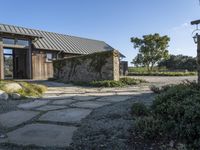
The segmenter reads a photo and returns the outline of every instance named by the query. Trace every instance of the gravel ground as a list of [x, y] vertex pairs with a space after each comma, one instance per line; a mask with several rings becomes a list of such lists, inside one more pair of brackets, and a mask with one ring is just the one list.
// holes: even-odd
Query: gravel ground
[[[130, 109], [133, 103], [137, 101], [141, 101], [148, 105], [152, 104], [155, 94], [143, 94], [141, 95], [135, 95], [129, 100], [115, 104], [99, 108], [93, 111], [88, 117], [84, 119], [81, 126], [75, 133], [73, 137], [73, 146], [74, 150], [123, 150], [144, 149], [149, 150], [147, 149], [153, 149], [147, 146], [142, 147], [137, 147], [129, 140], [131, 139], [130, 130], [134, 122], [130, 114]], [[140, 76], [139, 76], [133, 78], [137, 78], [144, 79], [148, 81], [150, 85], [154, 84], [159, 85], [172, 84], [176, 84], [180, 83], [185, 80], [193, 81], [197, 79], [197, 76], [179, 77], [158, 77]]]
[[143, 79], [147, 81], [151, 84], [157, 84], [161, 85], [170, 84], [177, 84], [182, 82], [186, 80], [193, 81], [197, 81], [197, 76], [180, 76], [174, 77], [158, 76], [130, 76], [128, 77], [134, 78]]
[[137, 101], [142, 101], [147, 104], [151, 104], [152, 100], [153, 100], [154, 94], [141, 94], [143, 95], [138, 95], [134, 96], [129, 100], [111, 105], [99, 108], [93, 111], [88, 117], [84, 119], [81, 126], [75, 133], [73, 137], [73, 146], [74, 150], [132, 150], [135, 148], [131, 143], [133, 142], [129, 142], [130, 136], [130, 129], [134, 122], [130, 114], [130, 109], [133, 103]]

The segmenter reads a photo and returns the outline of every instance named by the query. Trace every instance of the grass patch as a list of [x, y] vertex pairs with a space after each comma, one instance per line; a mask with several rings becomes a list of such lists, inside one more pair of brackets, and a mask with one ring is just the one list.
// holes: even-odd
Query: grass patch
[[142, 111], [146, 112], [146, 109], [143, 105], [136, 106], [134, 105], [131, 110], [136, 113], [132, 113], [135, 119], [135, 123], [133, 127], [133, 139], [138, 141], [144, 144], [143, 141], [147, 141], [147, 140], [151, 141], [151, 144], [154, 145], [156, 144], [160, 146], [166, 145], [165, 148], [170, 145], [171, 148], [177, 149], [181, 145], [187, 149], [199, 149], [200, 145], [200, 111], [200, 86], [193, 82], [185, 82], [178, 85], [174, 85], [166, 86], [157, 90], [159, 94], [157, 95], [150, 108], [147, 109], [147, 110], [151, 111], [146, 115], [140, 115]]
[[[23, 98], [32, 97], [41, 97], [42, 95], [47, 89], [46, 87], [42, 85], [29, 83], [27, 82], [23, 82], [9, 81], [1, 80], [0, 83], [0, 90], [4, 90], [4, 88], [3, 88], [5, 84], [10, 83], [17, 83], [22, 86], [22, 89], [21, 89], [16, 92], [14, 92], [20, 94]], [[7, 92], [8, 94], [12, 94], [8, 91], [4, 91]]]
[[131, 76], [196, 76], [197, 74], [197, 72], [129, 72], [128, 75]]
[[[148, 72], [148, 69], [145, 67], [128, 67], [128, 71], [131, 72]], [[153, 72], [162, 72], [167, 71], [166, 67], [153, 67], [152, 73]]]
[[24, 97], [41, 97], [44, 92], [46, 91], [46, 87], [42, 85], [35, 84], [31, 84], [26, 82], [20, 82], [20, 84], [22, 87], [22, 89], [18, 91], [19, 94]]
[[197, 75], [197, 72], [185, 72], [181, 70], [182, 71], [178, 70], [180, 71], [177, 70], [171, 71], [168, 70], [164, 67], [154, 67], [152, 71], [148, 71], [146, 67], [129, 67], [128, 70], [129, 71], [128, 75], [131, 76], [193, 76]]

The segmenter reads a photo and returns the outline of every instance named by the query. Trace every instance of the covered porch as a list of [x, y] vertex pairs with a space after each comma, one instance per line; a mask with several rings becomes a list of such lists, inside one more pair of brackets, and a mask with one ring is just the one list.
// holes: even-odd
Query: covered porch
[[32, 35], [28, 35], [16, 33], [17, 34], [6, 32], [4, 32], [0, 31], [0, 80], [5, 79], [32, 79], [32, 59], [33, 43], [39, 38], [43, 38], [40, 36]]

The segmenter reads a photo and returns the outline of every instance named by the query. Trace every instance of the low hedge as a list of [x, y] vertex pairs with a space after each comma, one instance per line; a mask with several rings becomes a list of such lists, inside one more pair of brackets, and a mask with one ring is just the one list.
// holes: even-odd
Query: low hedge
[[128, 75], [131, 76], [193, 76], [197, 75], [197, 72], [129, 72]]
[[124, 77], [125, 78], [120, 78], [120, 80], [119, 81], [109, 80], [98, 81], [84, 82], [72, 82], [73, 84], [83, 86], [99, 87], [120, 87], [127, 86], [136, 85], [142, 83], [146, 83], [147, 81], [141, 79], [137, 79]]
[[159, 146], [168, 145], [172, 148], [178, 149], [179, 146], [185, 147], [187, 149], [199, 149], [200, 145], [200, 86], [195, 83], [186, 82], [178, 85], [172, 85], [166, 88], [163, 88], [153, 102], [152, 106], [148, 109], [140, 106], [141, 111], [137, 109], [137, 113], [146, 110], [150, 111], [148, 115], [143, 116], [139, 115], [138, 116], [132, 115], [135, 119], [135, 123], [133, 129], [133, 137], [140, 139], [140, 141], [150, 140], [152, 142], [152, 146], [159, 143]]

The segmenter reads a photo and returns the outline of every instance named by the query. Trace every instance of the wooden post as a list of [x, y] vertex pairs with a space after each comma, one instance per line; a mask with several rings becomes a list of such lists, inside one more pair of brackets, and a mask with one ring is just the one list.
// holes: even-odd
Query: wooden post
[[27, 54], [27, 73], [28, 79], [32, 79], [32, 42], [30, 39], [29, 44], [29, 46]]
[[200, 35], [197, 35], [197, 64], [198, 78], [198, 83], [200, 86]]
[[3, 80], [4, 78], [4, 54], [3, 45], [3, 41], [1, 37], [0, 38], [0, 80]]

